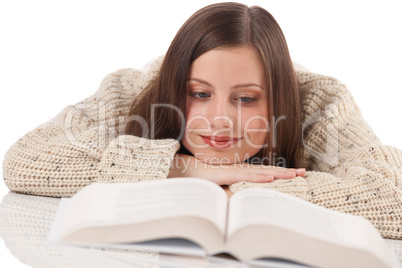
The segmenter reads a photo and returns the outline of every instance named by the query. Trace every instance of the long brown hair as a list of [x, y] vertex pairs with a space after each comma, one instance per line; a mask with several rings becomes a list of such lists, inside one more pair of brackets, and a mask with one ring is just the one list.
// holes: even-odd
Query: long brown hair
[[[165, 56], [158, 74], [141, 93], [133, 103], [127, 118], [142, 118], [153, 131], [144, 130], [140, 120], [131, 120], [126, 123], [125, 133], [155, 139], [171, 138], [181, 140], [185, 127], [185, 113], [183, 119], [178, 111], [170, 107], [177, 107], [181, 112], [186, 112], [186, 85], [191, 63], [204, 53], [215, 48], [249, 45], [256, 49], [264, 66], [267, 84], [267, 89], [270, 129], [267, 134], [267, 146], [254, 156], [264, 160], [262, 164], [277, 165], [272, 159], [276, 157], [285, 159], [286, 163], [280, 165], [288, 167], [297, 167], [301, 143], [301, 99], [299, 86], [290, 56], [285, 38], [278, 24], [271, 14], [261, 7], [255, 6], [250, 7], [239, 3], [220, 3], [207, 6], [199, 10], [190, 17], [178, 31]], [[151, 104], [169, 104], [164, 107], [160, 106], [151, 113]], [[181, 152], [186, 152], [182, 145]]]

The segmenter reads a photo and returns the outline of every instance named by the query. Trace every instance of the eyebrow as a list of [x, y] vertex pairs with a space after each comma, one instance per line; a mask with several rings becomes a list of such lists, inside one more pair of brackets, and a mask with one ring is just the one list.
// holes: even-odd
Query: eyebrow
[[[245, 84], [239, 84], [233, 87], [233, 89], [235, 89], [240, 88], [253, 86], [258, 87], [261, 89], [263, 89], [263, 87], [257, 84], [253, 83], [247, 83]], [[209, 87], [213, 88], [213, 86], [209, 83], [206, 81], [196, 78], [191, 78], [187, 80], [190, 81], [192, 80], [206, 85]]]

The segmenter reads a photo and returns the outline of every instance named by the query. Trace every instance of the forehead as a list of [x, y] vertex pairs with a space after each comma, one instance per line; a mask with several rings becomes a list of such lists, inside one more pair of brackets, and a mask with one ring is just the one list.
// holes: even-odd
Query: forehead
[[207, 81], [210, 83], [234, 84], [255, 83], [265, 85], [264, 68], [258, 53], [252, 48], [248, 46], [243, 46], [241, 47], [219, 48], [211, 50], [203, 54], [192, 63], [190, 67], [189, 78], [196, 78]]

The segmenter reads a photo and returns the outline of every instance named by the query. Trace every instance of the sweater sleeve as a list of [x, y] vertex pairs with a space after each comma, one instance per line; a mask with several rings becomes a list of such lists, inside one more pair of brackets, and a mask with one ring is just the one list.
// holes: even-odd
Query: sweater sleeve
[[157, 73], [162, 58], [158, 58], [152, 64], [148, 65], [148, 70], [123, 69], [115, 72], [105, 77], [96, 93], [77, 104], [66, 107], [57, 116], [24, 135], [7, 151], [3, 163], [3, 174], [4, 182], [10, 190], [20, 193], [55, 197], [70, 197], [79, 190], [92, 182], [125, 182], [166, 178], [174, 155], [180, 144], [174, 139], [158, 140], [150, 140], [129, 135], [119, 135], [124, 128], [124, 121], [132, 102], [137, 95]]
[[293, 195], [311, 202], [331, 209], [364, 217], [370, 221], [376, 227], [383, 237], [402, 239], [402, 152], [394, 147], [383, 145], [363, 117], [351, 94], [344, 85], [334, 78], [316, 74], [306, 71], [298, 71], [298, 77], [302, 87], [304, 115], [303, 126], [303, 165], [307, 171], [305, 177], [297, 177], [291, 180], [276, 180], [271, 183], [257, 183], [241, 182], [231, 185], [230, 189], [234, 192], [251, 187], [260, 187], [273, 189]]

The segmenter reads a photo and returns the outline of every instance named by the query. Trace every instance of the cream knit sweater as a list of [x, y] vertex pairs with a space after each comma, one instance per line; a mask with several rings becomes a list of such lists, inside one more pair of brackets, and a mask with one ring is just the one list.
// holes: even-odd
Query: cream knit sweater
[[[128, 135], [117, 135], [123, 127], [124, 115], [128, 113], [131, 103], [136, 96], [157, 73], [163, 58], [159, 57], [144, 70], [124, 69], [108, 75], [102, 82], [95, 94], [76, 104], [65, 108], [57, 116], [24, 135], [7, 151], [3, 164], [3, 174], [5, 183], [10, 190], [21, 193], [57, 197], [68, 197], [92, 182], [132, 182], [166, 178], [174, 155], [179, 148], [179, 142], [171, 139], [153, 141]], [[298, 77], [302, 87], [303, 99], [304, 127], [303, 166], [307, 171], [306, 176], [288, 180], [276, 180], [271, 183], [256, 183], [242, 182], [231, 185], [230, 189], [234, 192], [251, 187], [262, 187], [275, 189], [332, 209], [365, 217], [377, 228], [383, 237], [402, 239], [402, 151], [382, 144], [364, 119], [352, 96], [345, 86], [334, 78], [317, 74], [295, 66]]]

